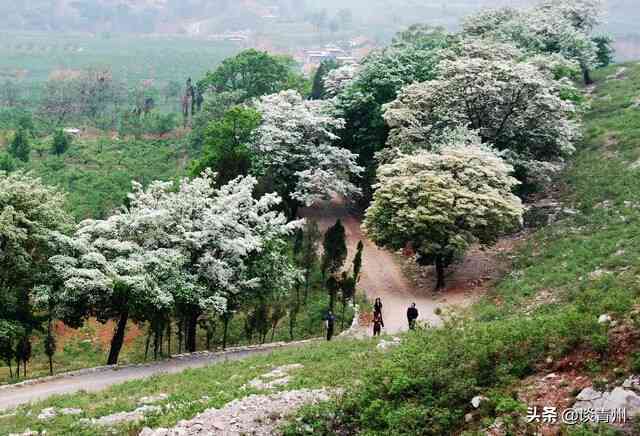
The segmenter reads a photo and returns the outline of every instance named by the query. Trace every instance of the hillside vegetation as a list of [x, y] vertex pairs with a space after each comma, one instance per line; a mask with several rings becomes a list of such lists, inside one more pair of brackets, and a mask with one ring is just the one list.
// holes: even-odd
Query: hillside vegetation
[[[303, 424], [291, 427], [288, 434], [303, 434], [302, 425], [313, 425], [317, 434], [345, 433], [427, 435], [451, 434], [463, 427], [465, 414], [473, 411], [470, 401], [476, 395], [488, 395], [490, 402], [467, 428], [471, 430], [485, 428], [500, 415], [510, 432], [527, 431], [521, 419], [529, 406], [518, 397], [521, 380], [568, 356], [575, 355], [575, 367], [592, 381], [612, 387], [639, 370], [640, 350], [637, 337], [640, 290], [640, 204], [639, 200], [640, 116], [637, 91], [640, 80], [640, 64], [615, 65], [598, 72], [590, 109], [586, 116], [585, 137], [575, 159], [556, 183], [563, 188], [559, 199], [569, 212], [564, 218], [535, 232], [514, 260], [512, 272], [465, 317], [452, 319], [444, 329], [422, 331], [406, 336], [401, 347], [365, 376], [363, 384], [337, 403], [311, 408], [304, 416]], [[605, 434], [594, 430], [565, 427], [565, 434]], [[602, 314], [609, 314], [619, 325], [614, 329], [597, 321]]]
[[[577, 369], [595, 383], [605, 377], [607, 385], [613, 386], [638, 369], [640, 347], [635, 339], [619, 350], [620, 329], [638, 331], [634, 309], [640, 296], [638, 236], [640, 232], [640, 210], [637, 206], [639, 185], [635, 164], [640, 157], [640, 110], [636, 105], [640, 67], [637, 63], [610, 67], [597, 72], [590, 109], [586, 115], [585, 137], [574, 161], [554, 183], [561, 188], [558, 196], [565, 210], [575, 209], [577, 213], [567, 212], [563, 218], [534, 232], [516, 254], [512, 271], [466, 315], [458, 313], [444, 328], [405, 334], [400, 348], [386, 353], [372, 350], [372, 342], [339, 341], [297, 351], [283, 351], [250, 360], [122, 385], [100, 394], [81, 394], [64, 396], [19, 409], [17, 416], [2, 419], [6, 429], [47, 429], [50, 434], [62, 434], [69, 430], [82, 433], [69, 417], [59, 417], [46, 425], [33, 419], [44, 407], [84, 407], [87, 418], [132, 408], [130, 397], [168, 392], [168, 403], [186, 404], [164, 417], [150, 417], [126, 429], [132, 431], [147, 426], [173, 425], [177, 420], [191, 417], [208, 406], [216, 406], [251, 393], [237, 388], [265, 368], [280, 364], [303, 363], [306, 369], [293, 377], [292, 387], [342, 386], [348, 390], [344, 398], [305, 409], [288, 427], [285, 434], [368, 434], [445, 435], [466, 430], [469, 435], [489, 426], [499, 415], [511, 432], [535, 431], [521, 422], [528, 405], [518, 395], [524, 378], [549, 371], [550, 364], [578, 353]], [[470, 423], [464, 424], [464, 414], [474, 411], [469, 400], [479, 394], [490, 398]], [[607, 430], [565, 427], [562, 433], [579, 435], [616, 434]], [[622, 326], [612, 330], [596, 321], [606, 312]], [[204, 395], [211, 396], [207, 403], [188, 403]], [[175, 393], [172, 387], [178, 379], [183, 389]], [[219, 384], [233, 376], [234, 383]]]

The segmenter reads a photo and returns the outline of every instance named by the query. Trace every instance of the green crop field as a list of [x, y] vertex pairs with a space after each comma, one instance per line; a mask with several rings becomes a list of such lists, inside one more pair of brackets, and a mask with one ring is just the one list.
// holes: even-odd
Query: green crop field
[[133, 84], [141, 81], [150, 80], [157, 84], [173, 80], [183, 81], [188, 76], [198, 77], [214, 67], [222, 60], [240, 50], [239, 46], [233, 43], [214, 41], [177, 36], [151, 36], [111, 35], [36, 33], [6, 33], [0, 33], [0, 80], [9, 79], [16, 79], [27, 84], [34, 84], [45, 81], [53, 72], [67, 70], [77, 70], [93, 67], [110, 67], [116, 77]]

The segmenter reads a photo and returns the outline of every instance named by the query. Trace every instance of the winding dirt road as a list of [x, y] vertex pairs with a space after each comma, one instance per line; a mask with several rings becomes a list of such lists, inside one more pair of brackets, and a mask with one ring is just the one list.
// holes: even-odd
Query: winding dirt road
[[347, 206], [342, 200], [335, 200], [331, 202], [324, 202], [312, 207], [302, 209], [301, 214], [304, 218], [315, 220], [323, 232], [340, 219], [344, 225], [349, 253], [347, 263], [349, 267], [359, 241], [364, 243], [362, 274], [357, 288], [366, 294], [371, 302], [379, 296], [383, 304], [383, 318], [385, 326], [383, 332], [391, 334], [408, 330], [406, 311], [412, 302], [415, 302], [420, 314], [419, 321], [427, 322], [432, 326], [438, 326], [442, 321], [435, 313], [436, 308], [447, 306], [429, 292], [425, 291], [418, 291], [406, 277], [392, 253], [379, 248], [362, 233], [360, 220], [350, 214]]

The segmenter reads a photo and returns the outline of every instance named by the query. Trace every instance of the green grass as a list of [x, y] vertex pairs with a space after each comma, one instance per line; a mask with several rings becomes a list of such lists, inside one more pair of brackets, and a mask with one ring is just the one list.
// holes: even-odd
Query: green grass
[[75, 139], [66, 153], [60, 157], [53, 155], [49, 152], [51, 137], [32, 140], [32, 150], [42, 149], [41, 157], [36, 151], [32, 152], [32, 160], [22, 167], [42, 178], [44, 182], [58, 187], [67, 193], [69, 210], [76, 219], [104, 217], [124, 203], [126, 196], [131, 190], [131, 181], [135, 180], [141, 183], [146, 184], [154, 180], [173, 180], [185, 174], [189, 156], [181, 140], [175, 139], [141, 140], [126, 139], [115, 140], [106, 136], [93, 139]]
[[[329, 343], [323, 342], [315, 343], [296, 349], [278, 350], [269, 355], [251, 357], [241, 361], [227, 362], [200, 369], [187, 370], [179, 374], [157, 376], [147, 379], [124, 383], [98, 393], [80, 393], [54, 397], [33, 405], [20, 407], [15, 416], [0, 417], [0, 434], [23, 431], [27, 428], [37, 431], [46, 430], [48, 435], [73, 435], [136, 434], [143, 426], [160, 427], [174, 426], [179, 420], [190, 418], [208, 408], [214, 407], [218, 408], [234, 399], [261, 392], [251, 388], [245, 389], [241, 387], [255, 377], [268, 372], [275, 366], [300, 362], [305, 367], [292, 373], [292, 380], [283, 390], [307, 388], [337, 387], [351, 384], [360, 377], [365, 369], [378, 363], [382, 354], [375, 351], [374, 341], [337, 340]], [[135, 410], [140, 397], [167, 393], [170, 398], [157, 404], [172, 406], [159, 415], [147, 417], [145, 421], [109, 429], [97, 427], [83, 427], [77, 423], [82, 418], [95, 418], [118, 412]], [[43, 422], [35, 419], [39, 412], [46, 407], [62, 408], [67, 407], [81, 408], [84, 414], [77, 416], [60, 416], [48, 422]]]

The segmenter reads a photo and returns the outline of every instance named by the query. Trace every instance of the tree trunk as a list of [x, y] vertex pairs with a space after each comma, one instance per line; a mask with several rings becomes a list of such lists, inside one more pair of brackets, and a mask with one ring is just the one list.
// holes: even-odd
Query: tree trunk
[[331, 312], [334, 312], [336, 295], [336, 290], [329, 290], [330, 298], [329, 304]]
[[148, 357], [148, 354], [150, 343], [152, 331], [151, 323], [148, 329], [146, 341], [145, 346], [145, 351], [144, 360], [146, 361]]
[[8, 361], [8, 366], [10, 373], [10, 377], [12, 380], [13, 376], [13, 372], [12, 365], [11, 361]]
[[435, 285], [435, 290], [438, 291], [444, 288], [445, 284], [445, 271], [444, 262], [442, 258], [438, 256], [435, 261], [435, 266], [437, 278], [436, 287]]
[[107, 365], [113, 365], [117, 364], [119, 355], [124, 341], [126, 326], [128, 319], [128, 308], [125, 307], [124, 311], [122, 312], [112, 339], [111, 344], [110, 350], [107, 362]]
[[23, 363], [23, 375], [26, 380], [27, 374], [27, 360], [24, 360]]
[[187, 328], [186, 347], [187, 351], [191, 353], [196, 351], [196, 344], [197, 324], [198, 314], [191, 314], [187, 321]]
[[224, 329], [223, 330], [223, 342], [222, 346], [223, 350], [226, 350], [228, 331], [229, 317], [225, 315], [223, 318]]
[[16, 376], [19, 380], [20, 374], [20, 359], [17, 359]]
[[179, 320], [177, 336], [178, 334], [178, 353], [182, 355], [183, 342], [184, 322], [184, 318], [182, 315]]
[[345, 329], [344, 328], [345, 309], [346, 303], [346, 299], [343, 298], [342, 303], [342, 308], [341, 325], [341, 330]]
[[304, 301], [305, 306], [307, 303], [308, 294], [310, 282], [311, 268], [307, 268], [305, 272], [305, 282]]
[[591, 77], [590, 70], [587, 68], [583, 68], [583, 76], [585, 85], [591, 85], [594, 83]]
[[172, 322], [170, 317], [169, 320], [167, 324], [167, 355], [170, 357], [172, 355], [171, 346], [172, 325]]

